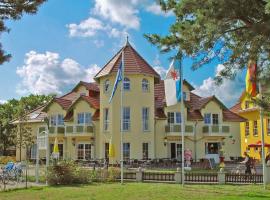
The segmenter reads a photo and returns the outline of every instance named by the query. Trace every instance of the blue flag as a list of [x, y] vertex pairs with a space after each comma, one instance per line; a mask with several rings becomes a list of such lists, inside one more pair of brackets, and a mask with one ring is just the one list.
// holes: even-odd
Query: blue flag
[[114, 85], [111, 95], [109, 101], [110, 104], [111, 102], [113, 97], [117, 89], [118, 84], [121, 80], [122, 82], [123, 77], [122, 76], [122, 66], [123, 68], [122, 60], [121, 60], [117, 73], [117, 74]]

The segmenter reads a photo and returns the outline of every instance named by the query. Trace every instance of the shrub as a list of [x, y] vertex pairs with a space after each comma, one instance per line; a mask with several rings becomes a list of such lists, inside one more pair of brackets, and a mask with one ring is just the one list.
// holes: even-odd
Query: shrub
[[49, 167], [48, 172], [48, 181], [49, 185], [63, 185], [78, 184], [82, 184], [89, 183], [90, 181], [90, 174], [88, 170], [80, 168], [80, 167], [73, 162], [71, 161], [60, 161], [60, 162], [55, 164], [55, 165]]
[[116, 181], [120, 176], [121, 173], [119, 168], [110, 167], [108, 170], [108, 176], [107, 181], [112, 182], [112, 181]]

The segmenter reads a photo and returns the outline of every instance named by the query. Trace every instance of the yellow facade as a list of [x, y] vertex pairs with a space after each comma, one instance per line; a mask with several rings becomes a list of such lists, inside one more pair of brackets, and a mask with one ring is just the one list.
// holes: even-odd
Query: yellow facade
[[[246, 152], [252, 157], [256, 159], [261, 159], [261, 149], [260, 145], [262, 140], [261, 129], [262, 131], [261, 126], [260, 113], [259, 108], [255, 106], [247, 95], [243, 95], [240, 99], [241, 106], [241, 110], [237, 113], [248, 120], [246, 121], [248, 122], [243, 122], [240, 124], [241, 136], [241, 154], [243, 155], [244, 152]], [[269, 116], [264, 116], [263, 120], [264, 134], [265, 144], [270, 144], [270, 126], [269, 124], [270, 120]], [[269, 147], [265, 147], [265, 151], [266, 155], [270, 153], [270, 149]], [[256, 132], [256, 122], [257, 124], [257, 135]], [[254, 121], [255, 123], [255, 128], [254, 125]], [[246, 127], [248, 126], [249, 128]]]
[[[55, 137], [58, 138], [60, 154], [64, 159], [84, 160], [95, 159], [105, 159], [108, 155], [108, 145], [111, 140], [115, 148], [115, 157], [109, 161], [112, 163], [119, 163], [120, 159], [120, 120], [121, 116], [120, 105], [121, 100], [120, 93], [120, 84], [111, 103], [109, 103], [109, 99], [112, 92], [114, 82], [117, 74], [113, 72], [95, 79], [99, 89], [98, 97], [99, 101], [98, 106], [91, 103], [90, 93], [89, 89], [83, 84], [78, 84], [72, 92], [77, 94], [77, 97], [71, 100], [63, 100], [64, 97], [53, 101], [43, 109], [50, 120], [50, 124], [49, 131], [44, 121], [28, 123], [33, 127], [33, 134], [36, 135], [40, 129], [46, 129], [49, 133], [49, 142], [51, 146], [54, 142]], [[123, 106], [130, 110], [130, 119], [126, 123], [128, 127], [123, 133], [123, 140], [128, 150], [128, 159], [141, 159], [146, 158], [150, 159], [161, 158], [181, 159], [181, 142], [180, 128], [181, 124], [176, 119], [181, 110], [180, 103], [176, 105], [168, 107], [164, 105], [163, 110], [165, 117], [157, 117], [155, 103], [155, 89], [156, 85], [160, 80], [156, 76], [139, 72], [137, 73], [126, 73], [125, 75], [130, 81], [130, 89], [125, 91], [123, 97]], [[184, 147], [192, 151], [194, 161], [204, 158], [213, 158], [218, 163], [221, 147], [225, 152], [225, 159], [228, 160], [232, 157], [236, 157], [240, 156], [240, 123], [233, 120], [232, 121], [223, 119], [224, 106], [214, 98], [210, 98], [199, 110], [201, 114], [201, 119], [191, 121], [188, 117], [188, 113], [191, 108], [185, 104], [184, 112], [185, 130], [184, 136], [185, 140]], [[187, 105], [191, 100], [191, 92], [192, 86], [185, 82], [183, 89], [185, 93]], [[92, 120], [88, 123], [81, 124], [79, 116], [85, 120], [90, 114]], [[211, 122], [206, 124], [203, 118], [206, 114], [210, 114], [211, 118]], [[169, 124], [168, 119], [168, 114], [173, 114], [175, 122]], [[143, 90], [142, 85], [143, 80], [148, 82], [148, 90]], [[143, 122], [143, 111], [147, 110], [147, 120]], [[217, 122], [213, 124], [212, 115], [217, 116]], [[58, 117], [65, 121], [58, 125]], [[105, 92], [105, 82], [110, 86]], [[105, 121], [105, 111], [109, 113]], [[144, 129], [146, 121], [148, 127]], [[66, 102], [61, 104], [61, 99]], [[90, 99], [80, 97], [89, 97]], [[67, 102], [71, 104], [66, 106]], [[99, 117], [92, 118], [95, 115]]]

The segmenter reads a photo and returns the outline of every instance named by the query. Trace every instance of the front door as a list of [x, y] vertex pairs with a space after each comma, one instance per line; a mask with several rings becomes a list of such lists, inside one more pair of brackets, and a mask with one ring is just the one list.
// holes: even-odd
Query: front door
[[215, 163], [219, 163], [219, 157], [220, 143], [218, 142], [208, 142], [205, 144], [205, 148], [206, 158], [209, 159], [214, 159], [215, 161]]
[[172, 159], [176, 158], [176, 143], [170, 143], [171, 147], [171, 159]]

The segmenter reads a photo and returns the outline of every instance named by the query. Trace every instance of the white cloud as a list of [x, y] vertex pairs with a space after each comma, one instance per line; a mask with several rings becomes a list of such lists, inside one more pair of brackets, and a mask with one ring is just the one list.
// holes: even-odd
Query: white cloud
[[117, 23], [125, 27], [135, 29], [139, 29], [140, 25], [140, 20], [138, 16], [138, 10], [136, 7], [139, 3], [143, 1], [144, 0], [133, 0], [129, 1], [125, 0], [95, 0], [95, 6], [93, 12], [96, 15], [100, 16], [105, 19], [109, 20], [112, 22]]
[[[205, 97], [209, 96], [214, 95], [218, 98], [226, 105], [230, 107], [236, 103], [243, 89], [244, 83], [244, 81], [238, 76], [233, 80], [224, 79], [222, 85], [216, 85], [215, 80], [211, 77], [209, 77], [203, 81], [202, 85], [198, 86], [195, 86], [195, 88], [194, 92], [199, 95]], [[218, 75], [223, 68], [224, 70], [224, 65], [219, 64], [216, 69], [216, 75]]]
[[68, 25], [67, 26], [69, 30], [69, 35], [72, 37], [92, 37], [96, 35], [98, 31], [105, 30], [106, 28], [103, 23], [103, 22], [95, 18], [91, 17], [90, 17], [87, 19], [82, 21], [78, 24], [73, 23]]
[[161, 76], [161, 79], [164, 79], [166, 75], [167, 69], [164, 68], [161, 64], [161, 62], [159, 58], [159, 55], [156, 55], [155, 60], [154, 58], [153, 65], [155, 67], [153, 67], [157, 73]]
[[104, 46], [104, 41], [102, 40], [95, 40], [93, 41], [97, 48], [98, 47], [99, 48]]
[[146, 12], [147, 11], [156, 15], [159, 15], [167, 17], [172, 16], [173, 16], [173, 12], [172, 11], [166, 12], [161, 9], [161, 6], [156, 3], [152, 3], [152, 4], [147, 6], [146, 8]]
[[101, 69], [95, 65], [86, 68], [82, 66], [77, 62], [73, 59], [67, 58], [61, 61], [58, 53], [49, 52], [43, 53], [38, 53], [34, 51], [29, 51], [25, 56], [24, 66], [18, 67], [16, 72], [22, 80], [20, 84], [17, 87], [17, 94], [24, 95], [29, 93], [38, 94], [48, 94], [53, 93], [62, 94], [62, 92], [66, 87], [70, 87], [77, 83], [81, 80], [88, 81], [93, 80], [94, 75]]
[[4, 104], [7, 103], [7, 100], [0, 100], [0, 104]]

